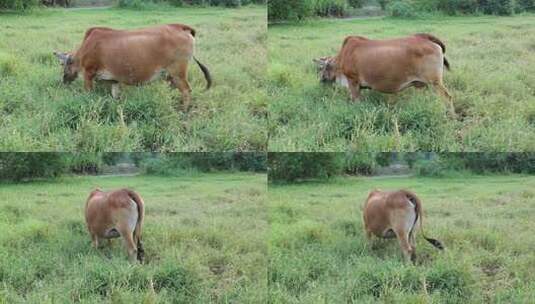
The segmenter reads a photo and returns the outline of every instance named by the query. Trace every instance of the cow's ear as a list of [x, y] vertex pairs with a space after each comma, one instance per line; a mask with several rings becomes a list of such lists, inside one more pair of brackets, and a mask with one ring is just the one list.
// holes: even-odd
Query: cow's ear
[[66, 53], [54, 51], [53, 53], [59, 60], [62, 65], [65, 65], [70, 56]]

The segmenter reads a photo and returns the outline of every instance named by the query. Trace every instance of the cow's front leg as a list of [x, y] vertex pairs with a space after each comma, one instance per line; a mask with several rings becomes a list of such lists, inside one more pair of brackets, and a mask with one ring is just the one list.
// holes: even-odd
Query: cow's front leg
[[95, 76], [95, 73], [91, 71], [85, 71], [84, 74], [84, 85], [86, 90], [89, 91], [93, 89], [93, 80]]
[[112, 98], [117, 99], [120, 97], [121, 88], [119, 83], [113, 83], [111, 87]]
[[350, 91], [351, 97], [351, 101], [353, 101], [354, 102], [359, 100], [360, 96], [360, 87], [358, 83], [354, 81], [349, 79], [348, 82], [348, 87]]
[[96, 249], [100, 248], [99, 247], [99, 239], [97, 235], [95, 234], [91, 234], [92, 242], [93, 247]]

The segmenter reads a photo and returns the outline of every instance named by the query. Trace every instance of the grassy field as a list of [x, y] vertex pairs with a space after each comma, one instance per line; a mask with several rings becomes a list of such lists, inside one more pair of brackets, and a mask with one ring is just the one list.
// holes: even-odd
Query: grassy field
[[[270, 151], [340, 151], [350, 149], [364, 151], [416, 151], [531, 151], [535, 149], [535, 78], [535, 33], [532, 29], [535, 25], [535, 15], [521, 15], [513, 17], [438, 17], [426, 19], [399, 20], [387, 18], [330, 20], [315, 20], [298, 24], [273, 25], [268, 28], [268, 82]], [[312, 59], [317, 57], [336, 54], [347, 35], [360, 35], [378, 39], [410, 35], [418, 32], [434, 33], [446, 43], [446, 55], [452, 67], [452, 72], [445, 72], [445, 84], [453, 95], [457, 118], [449, 117], [441, 99], [431, 89], [419, 90], [411, 88], [392, 98], [392, 104], [388, 105], [388, 95], [364, 90], [361, 103], [350, 103], [347, 89], [340, 87], [333, 89], [320, 85]]]
[[[202, 174], [179, 177], [79, 177], [65, 178], [52, 182], [37, 182], [14, 185], [0, 185], [0, 283], [0, 303], [261, 303], [266, 301], [267, 288], [266, 259], [267, 216], [265, 207], [266, 191], [266, 174]], [[98, 251], [92, 248], [83, 215], [85, 200], [89, 192], [97, 186], [107, 190], [127, 186], [141, 193], [146, 203], [146, 214], [143, 234], [147, 264], [133, 265], [128, 263], [126, 253], [120, 240], [114, 240], [112, 246]]]
[[[535, 261], [534, 250], [535, 176], [512, 176], [469, 176], [454, 178], [339, 178], [327, 183], [307, 183], [284, 186], [270, 186], [268, 195], [271, 228], [269, 278], [270, 303], [505, 303], [535, 303]], [[405, 264], [396, 240], [375, 240], [372, 247], [368, 245], [363, 231], [361, 207], [369, 191], [376, 187], [385, 190], [389, 189], [408, 188], [416, 192], [422, 200], [425, 213], [424, 227], [428, 236], [441, 240], [447, 248], [441, 253], [418, 236], [416, 245], [417, 265]]]
[[[27, 15], [0, 14], [0, 151], [192, 151], [263, 150], [267, 149], [265, 76], [266, 64], [266, 7], [254, 6], [236, 9], [212, 8], [177, 8], [165, 7], [140, 11], [114, 9], [55, 9], [39, 10]], [[56, 50], [65, 51], [74, 50], [81, 42], [85, 31], [92, 26], [105, 26], [123, 29], [146, 27], [166, 23], [185, 23], [197, 29], [196, 57], [208, 66], [214, 79], [214, 87], [205, 92], [205, 80], [196, 64], [190, 64], [190, 80], [193, 90], [192, 108], [186, 113], [180, 110], [181, 94], [162, 80], [147, 86], [125, 88], [121, 101], [112, 99], [109, 88], [102, 85], [92, 92], [84, 92], [82, 76], [69, 87], [61, 84], [62, 70], [52, 51]], [[119, 116], [120, 110], [124, 113], [124, 125]]]

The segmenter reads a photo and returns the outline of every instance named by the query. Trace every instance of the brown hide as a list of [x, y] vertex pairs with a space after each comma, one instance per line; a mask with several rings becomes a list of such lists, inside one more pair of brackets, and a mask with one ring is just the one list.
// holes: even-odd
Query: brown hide
[[386, 93], [395, 93], [412, 86], [419, 87], [430, 85], [446, 98], [449, 108], [453, 111], [453, 106], [451, 102], [451, 96], [443, 84], [443, 69], [445, 65], [449, 69], [449, 64], [444, 56], [445, 46], [438, 38], [428, 34], [418, 34], [408, 37], [384, 40], [374, 40], [359, 36], [350, 36], [345, 39], [339, 53], [334, 57], [325, 57], [317, 60], [322, 70], [322, 82], [341, 81], [346, 82], [353, 101], [360, 98], [360, 88], [369, 88]]
[[83, 40], [82, 44], [74, 54], [55, 53], [65, 67], [64, 74], [64, 82], [68, 83], [74, 80], [79, 72], [83, 74], [86, 90], [92, 89], [94, 80], [110, 81], [114, 84], [112, 91], [113, 97], [118, 97], [119, 84], [134, 85], [141, 85], [156, 79], [165, 72], [167, 72], [169, 82], [180, 90], [183, 95], [185, 109], [189, 106], [191, 89], [187, 79], [188, 62], [193, 58], [201, 69], [207, 81], [207, 88], [211, 87], [211, 77], [207, 68], [194, 58], [195, 30], [184, 24], [170, 24], [160, 26], [135, 30], [119, 30], [103, 27], [94, 27], [87, 30]]
[[[364, 226], [368, 239], [374, 235], [380, 238], [397, 238], [406, 260], [415, 260], [415, 236], [418, 222], [423, 234], [422, 221], [423, 210], [421, 200], [413, 193], [406, 190], [401, 190], [389, 192], [374, 190], [369, 195], [364, 205], [363, 217], [364, 221]], [[443, 249], [442, 243], [434, 239], [428, 238], [424, 235], [424, 238], [434, 246], [440, 249]]]
[[110, 239], [118, 237], [123, 237], [130, 260], [134, 261], [138, 259], [141, 263], [143, 259], [143, 250], [141, 240], [142, 228], [144, 216], [144, 203], [141, 197], [134, 191], [127, 189], [123, 189], [107, 192], [96, 189], [90, 193], [86, 203], [85, 212], [85, 217], [88, 229], [95, 247], [98, 248], [101, 241], [105, 239]]

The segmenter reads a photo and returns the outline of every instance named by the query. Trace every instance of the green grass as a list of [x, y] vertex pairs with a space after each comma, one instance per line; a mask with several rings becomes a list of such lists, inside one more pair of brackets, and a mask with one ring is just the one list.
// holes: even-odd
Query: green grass
[[[384, 18], [341, 20], [314, 20], [302, 23], [270, 26], [268, 30], [268, 82], [270, 151], [340, 151], [349, 149], [363, 151], [531, 151], [535, 149], [535, 73], [535, 31], [535, 15], [526, 14], [513, 17], [435, 17], [407, 20]], [[349, 35], [360, 35], [377, 39], [410, 35], [419, 32], [434, 33], [446, 43], [446, 56], [452, 66], [452, 72], [445, 72], [445, 84], [453, 95], [457, 118], [449, 118], [442, 100], [430, 89], [419, 90], [411, 88], [392, 98], [393, 105], [388, 106], [388, 95], [365, 90], [360, 103], [350, 103], [347, 89], [338, 86], [333, 89], [320, 85], [312, 59], [337, 53], [344, 38]]]
[[[114, 9], [45, 9], [22, 15], [3, 14], [0, 20], [0, 151], [7, 151], [194, 151], [263, 150], [267, 149], [265, 75], [266, 65], [266, 8], [262, 6], [251, 6], [237, 9], [211, 8], [184, 8], [162, 7], [140, 11]], [[186, 113], [180, 110], [181, 94], [162, 80], [146, 86], [124, 88], [122, 99], [116, 101], [111, 97], [110, 88], [100, 84], [95, 91], [89, 93], [84, 90], [82, 77], [68, 87], [61, 84], [62, 70], [52, 51], [71, 51], [80, 44], [86, 30], [93, 26], [107, 26], [122, 29], [140, 28], [166, 23], [185, 23], [197, 29], [196, 57], [208, 66], [214, 78], [214, 87], [205, 92], [205, 82], [199, 69], [193, 62], [190, 66], [189, 76], [193, 91], [192, 108]], [[118, 113], [123, 110], [125, 125], [120, 121]]]
[[[294, 185], [270, 186], [268, 195], [271, 232], [269, 251], [269, 287], [270, 303], [531, 303], [535, 300], [535, 260], [534, 251], [535, 176], [512, 175], [508, 176], [459, 176], [455, 178], [394, 178], [390, 177], [372, 178], [338, 178], [326, 183], [305, 183]], [[375, 188], [390, 190], [407, 188], [416, 192], [424, 202], [424, 228], [428, 236], [441, 240], [447, 248], [443, 253], [437, 250], [420, 237], [417, 237], [417, 265], [404, 263], [397, 241], [376, 239], [372, 244], [367, 243], [363, 230], [361, 208], [368, 193]]]
[[[51, 182], [37, 182], [22, 184], [0, 184], [0, 283], [0, 303], [259, 303], [266, 302], [266, 252], [267, 216], [265, 212], [266, 186], [266, 174], [228, 173], [173, 177], [70, 177]], [[143, 235], [147, 264], [133, 265], [129, 264], [121, 239], [114, 240], [112, 246], [98, 250], [92, 248], [83, 213], [86, 197], [93, 188], [114, 189], [127, 186], [136, 189], [144, 199], [146, 210]]]

